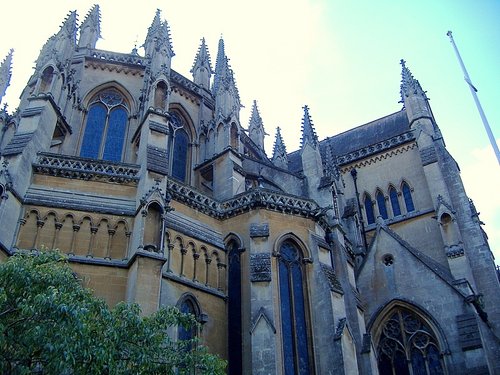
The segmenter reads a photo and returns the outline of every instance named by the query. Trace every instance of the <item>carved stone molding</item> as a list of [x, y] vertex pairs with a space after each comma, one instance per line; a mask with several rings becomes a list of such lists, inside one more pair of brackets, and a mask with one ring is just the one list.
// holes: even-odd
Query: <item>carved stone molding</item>
[[268, 253], [258, 253], [256, 254], [250, 254], [250, 282], [271, 282], [271, 255]]

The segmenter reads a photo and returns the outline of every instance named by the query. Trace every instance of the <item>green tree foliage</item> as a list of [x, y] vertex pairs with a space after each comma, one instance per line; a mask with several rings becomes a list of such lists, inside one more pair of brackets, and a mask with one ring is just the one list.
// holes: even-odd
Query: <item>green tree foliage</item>
[[34, 254], [15, 254], [5, 263], [0, 265], [0, 374], [7, 374], [219, 374], [224, 374], [225, 362], [214, 355], [208, 353], [205, 348], [194, 340], [176, 341], [168, 333], [175, 334], [178, 325], [188, 329], [198, 324], [192, 316], [183, 314], [173, 307], [161, 309], [151, 316], [143, 317], [137, 304], [121, 303], [109, 310], [105, 302], [93, 296], [90, 290], [83, 288], [69, 266], [66, 258], [58, 252], [41, 252]]

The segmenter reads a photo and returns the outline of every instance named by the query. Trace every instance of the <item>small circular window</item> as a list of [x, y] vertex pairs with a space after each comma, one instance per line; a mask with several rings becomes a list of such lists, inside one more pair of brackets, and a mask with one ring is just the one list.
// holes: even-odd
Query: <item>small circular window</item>
[[390, 254], [385, 254], [382, 260], [385, 266], [392, 266], [394, 262], [394, 257]]

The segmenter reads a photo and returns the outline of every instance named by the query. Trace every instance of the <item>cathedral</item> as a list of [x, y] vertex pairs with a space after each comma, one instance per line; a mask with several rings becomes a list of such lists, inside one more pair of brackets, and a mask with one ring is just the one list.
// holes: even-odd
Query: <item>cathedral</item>
[[[139, 303], [145, 315], [172, 304], [194, 315], [201, 325], [199, 332], [178, 331], [176, 339], [196, 334], [204, 345], [228, 361], [227, 374], [391, 374], [405, 375], [500, 374], [500, 287], [492, 255], [476, 209], [464, 190], [457, 163], [449, 153], [424, 91], [403, 60], [400, 86], [403, 109], [320, 141], [312, 122], [313, 108], [303, 107], [300, 150], [288, 152], [278, 127], [271, 156], [264, 151], [265, 129], [255, 100], [249, 122], [240, 120], [240, 95], [221, 37], [214, 65], [204, 38], [200, 43], [188, 78], [172, 69], [173, 52], [169, 26], [158, 11], [153, 17], [141, 52], [119, 53], [95, 48], [100, 35], [100, 10], [96, 4], [79, 23], [76, 12], [70, 12], [59, 29], [42, 47], [32, 74], [20, 96], [19, 108], [12, 112], [0, 109], [0, 262], [19, 251], [54, 247], [67, 254], [70, 264], [84, 285], [112, 306], [121, 301]], [[0, 64], [0, 98], [4, 95], [11, 77], [12, 51]]]

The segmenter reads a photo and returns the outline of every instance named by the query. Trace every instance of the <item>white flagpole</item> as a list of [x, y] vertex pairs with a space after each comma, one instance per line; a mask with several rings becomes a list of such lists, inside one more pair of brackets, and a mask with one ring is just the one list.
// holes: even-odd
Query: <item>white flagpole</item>
[[469, 76], [454, 40], [451, 31], [448, 31], [447, 34], [454, 49], [460, 65], [462, 69], [464, 76], [465, 81], [468, 85], [474, 100], [480, 115], [484, 126], [496, 156], [498, 162], [500, 165], [500, 151], [497, 144], [494, 136], [491, 129], [478, 98], [477, 94], [477, 90], [478, 91], [472, 83]]

